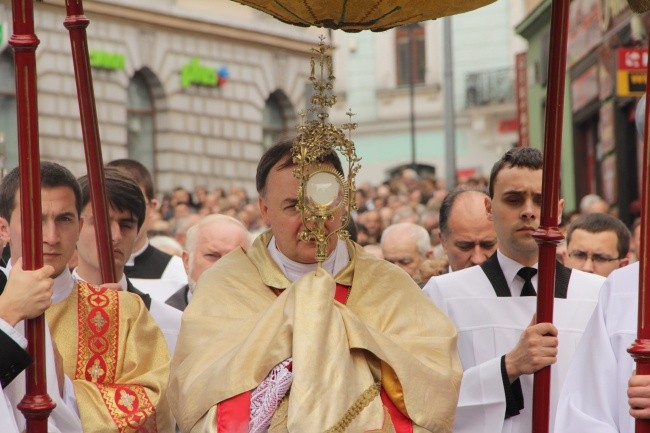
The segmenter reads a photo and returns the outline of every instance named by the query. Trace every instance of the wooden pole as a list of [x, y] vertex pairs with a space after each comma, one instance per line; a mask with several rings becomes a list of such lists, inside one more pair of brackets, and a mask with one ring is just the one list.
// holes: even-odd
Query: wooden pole
[[93, 214], [95, 221], [95, 233], [97, 244], [100, 270], [103, 283], [116, 282], [113, 263], [113, 256], [105, 185], [103, 164], [95, 101], [87, 41], [86, 28], [90, 22], [84, 14], [82, 0], [66, 0], [66, 10], [67, 16], [63, 25], [69, 30], [82, 127], [82, 131]]
[[[23, 266], [25, 270], [34, 270], [43, 267], [40, 176], [40, 164], [37, 95], [36, 66], [35, 51], [40, 42], [34, 32], [33, 0], [12, 0], [13, 33], [8, 42], [14, 50], [17, 112], [17, 131], [20, 179], [20, 204], [21, 210]], [[45, 336], [44, 315], [26, 321], [25, 327], [29, 353], [33, 360], [26, 373], [26, 394], [18, 405], [26, 420], [26, 429], [28, 433], [47, 433], [47, 420], [55, 405], [47, 393], [45, 358]]]
[[[539, 246], [537, 314], [538, 323], [553, 321], [556, 251], [557, 244], [564, 238], [558, 227], [559, 197], [564, 97], [565, 85], [567, 36], [570, 0], [553, 0], [551, 8], [550, 44], [546, 110], [546, 124], [544, 140], [544, 150], [542, 200], [540, 226], [533, 235]], [[550, 387], [551, 371], [549, 365], [534, 374], [532, 433], [549, 433]]]
[[[648, 246], [650, 246], [650, 227], [648, 223], [650, 208], [650, 189], [648, 185], [650, 169], [650, 149], [648, 129], [650, 110], [650, 99], [646, 91], [644, 138], [642, 176], [641, 207], [641, 226], [639, 253], [639, 282], [638, 319], [637, 338], [628, 351], [635, 361], [637, 374], [650, 375], [650, 306], [648, 276], [648, 272], [650, 265], [650, 254], [648, 254]], [[635, 433], [650, 433], [650, 419], [636, 419], [635, 424]], [[650, 75], [650, 63], [646, 74]], [[650, 50], [650, 37], [648, 43]]]

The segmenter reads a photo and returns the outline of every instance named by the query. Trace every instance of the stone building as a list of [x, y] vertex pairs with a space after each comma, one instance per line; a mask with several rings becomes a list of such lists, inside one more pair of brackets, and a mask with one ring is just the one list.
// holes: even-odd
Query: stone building
[[[87, 30], [99, 127], [104, 161], [127, 157], [142, 161], [153, 172], [158, 190], [167, 192], [177, 186], [191, 188], [201, 185], [211, 188], [238, 185], [253, 193], [256, 165], [265, 147], [282, 135], [294, 131], [298, 111], [305, 106], [304, 97], [308, 80], [310, 50], [317, 42], [322, 31], [290, 27], [262, 13], [227, 0], [141, 0], [137, 2], [118, 0], [84, 1], [85, 14], [91, 20]], [[41, 158], [62, 163], [79, 176], [86, 171], [81, 127], [68, 31], [63, 26], [65, 9], [62, 1], [46, 0], [35, 3], [35, 25], [40, 44], [37, 50], [38, 95]], [[0, 0], [0, 168], [6, 170], [17, 166], [16, 109], [12, 48], [7, 44], [12, 32], [11, 1]]]

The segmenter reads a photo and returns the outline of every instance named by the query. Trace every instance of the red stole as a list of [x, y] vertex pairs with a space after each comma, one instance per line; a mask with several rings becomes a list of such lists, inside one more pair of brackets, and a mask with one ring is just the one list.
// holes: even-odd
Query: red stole
[[[250, 420], [250, 403], [252, 391], [247, 391], [218, 403], [217, 406], [216, 425], [218, 433], [247, 433]], [[380, 394], [382, 402], [388, 411], [395, 428], [396, 433], [413, 433], [413, 428], [411, 420], [400, 412], [383, 389]], [[337, 283], [334, 299], [345, 305], [349, 295], [350, 288]]]

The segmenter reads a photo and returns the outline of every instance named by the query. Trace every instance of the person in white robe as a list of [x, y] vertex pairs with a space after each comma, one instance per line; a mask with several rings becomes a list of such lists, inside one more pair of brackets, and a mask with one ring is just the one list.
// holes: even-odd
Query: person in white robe
[[[650, 386], [647, 376], [634, 375], [635, 364], [633, 359], [627, 351], [637, 337], [639, 262], [627, 266], [613, 271], [602, 288], [596, 310], [591, 318], [569, 369], [565, 383], [559, 398], [558, 411], [555, 426], [555, 433], [581, 432], [598, 433], [633, 433], [635, 429], [635, 419], [631, 414], [630, 401], [636, 406], [631, 412], [641, 417], [647, 416], [649, 406]], [[636, 395], [645, 395], [647, 398], [628, 400], [628, 391]], [[636, 387], [629, 387], [629, 383], [640, 384]]]
[[[22, 259], [19, 259], [13, 269], [9, 263], [6, 272], [10, 275], [6, 284], [0, 289], [0, 331], [17, 344], [11, 346], [26, 351], [27, 343], [25, 336], [25, 319], [36, 317], [43, 312], [52, 302], [53, 296], [58, 290], [56, 280], [50, 278], [55, 269], [48, 265], [36, 271], [22, 271]], [[56, 351], [52, 343], [49, 327], [45, 321], [45, 358], [47, 389], [48, 394], [56, 406], [48, 418], [48, 433], [83, 433], [72, 383], [68, 377], [57, 373]], [[23, 415], [16, 407], [26, 393], [26, 374], [23, 370], [4, 387], [0, 400], [0, 432], [14, 433], [23, 432], [26, 427], [26, 421]], [[12, 313], [4, 315], [10, 308]], [[10, 349], [6, 346], [2, 351]]]
[[[534, 315], [536, 307], [538, 246], [531, 234], [539, 227], [542, 183], [542, 156], [538, 149], [516, 148], [509, 151], [495, 164], [490, 177], [489, 197], [486, 201], [486, 213], [495, 225], [499, 246], [497, 252], [480, 265], [432, 278], [423, 290], [454, 322], [458, 330], [458, 347], [464, 371], [454, 429], [457, 433], [523, 433], [532, 431], [532, 395], [533, 373], [551, 364], [551, 419], [553, 418], [558, 392], [576, 345], [596, 304], [598, 291], [604, 279], [599, 276], [569, 269], [556, 262], [554, 323], [537, 323]], [[561, 199], [558, 208], [561, 213], [563, 203]]]

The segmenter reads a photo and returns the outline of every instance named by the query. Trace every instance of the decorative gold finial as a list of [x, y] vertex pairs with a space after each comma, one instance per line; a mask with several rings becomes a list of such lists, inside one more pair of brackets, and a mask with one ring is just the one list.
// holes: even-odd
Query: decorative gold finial
[[[348, 238], [349, 234], [345, 228], [350, 220], [352, 211], [356, 209], [355, 194], [355, 178], [360, 168], [359, 161], [351, 137], [352, 130], [356, 129], [357, 124], [352, 122], [353, 112], [348, 111], [349, 122], [337, 128], [326, 120], [329, 116], [328, 111], [336, 102], [336, 97], [333, 93], [333, 85], [334, 79], [332, 59], [330, 54], [331, 46], [325, 44], [325, 37], [321, 36], [319, 46], [311, 50], [314, 54], [310, 61], [310, 76], [315, 92], [311, 99], [311, 112], [315, 113], [315, 119], [306, 121], [304, 112], [300, 112], [301, 122], [297, 128], [299, 135], [292, 148], [293, 163], [297, 165], [293, 172], [299, 181], [297, 210], [301, 213], [304, 228], [300, 234], [302, 241], [315, 241], [317, 245], [316, 260], [320, 265], [327, 257], [327, 243], [329, 238], [336, 234], [342, 239]], [[334, 151], [347, 160], [347, 178], [332, 166], [322, 165], [326, 157]], [[328, 233], [325, 223], [334, 219], [343, 209], [340, 220], [341, 227]]]

